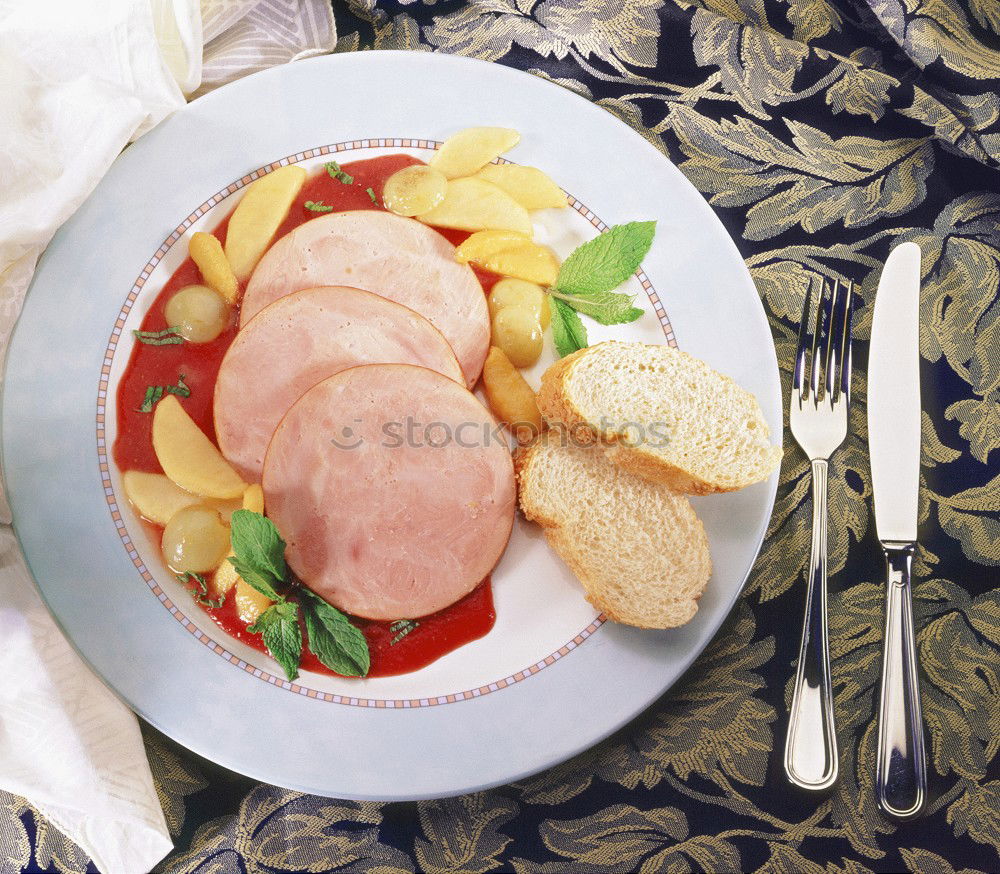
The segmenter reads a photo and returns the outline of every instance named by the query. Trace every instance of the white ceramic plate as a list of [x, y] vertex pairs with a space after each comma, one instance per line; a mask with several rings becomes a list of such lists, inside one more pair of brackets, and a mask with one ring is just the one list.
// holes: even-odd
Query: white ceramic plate
[[[758, 396], [773, 434], [781, 434], [781, 405], [774, 347], [759, 299], [737, 250], [703, 199], [661, 154], [612, 115], [554, 84], [501, 66], [441, 55], [366, 51], [276, 67], [195, 101], [126, 151], [82, 208], [61, 230], [42, 259], [11, 344], [3, 397], [3, 466], [18, 535], [46, 602], [84, 658], [138, 714], [184, 745], [214, 761], [258, 779], [309, 792], [362, 799], [412, 799], [460, 793], [517, 779], [559, 762], [603, 738], [645, 708], [672, 684], [704, 648], [731, 608], [757, 554], [772, 508], [777, 478], [740, 492], [696, 501], [711, 542], [714, 573], [695, 620], [680, 629], [653, 633], [602, 622], [536, 528], [519, 519], [509, 548], [493, 576], [497, 621], [489, 635], [410, 675], [357, 681], [304, 673], [295, 684], [285, 682], [274, 661], [221, 634], [160, 563], [156, 549], [123, 501], [118, 472], [105, 454], [115, 438], [114, 392], [131, 348], [130, 332], [186, 252], [190, 231], [214, 226], [258, 169], [289, 161], [317, 167], [332, 153], [340, 162], [403, 151], [427, 158], [438, 141], [471, 124], [516, 127], [523, 137], [510, 159], [543, 168], [572, 195], [574, 209], [539, 213], [537, 235], [563, 256], [606, 224], [656, 218], [657, 237], [632, 290], [649, 298], [644, 318], [631, 325], [604, 329], [587, 320], [592, 342], [609, 337], [676, 343], [731, 376]], [[550, 348], [529, 378], [535, 382], [554, 357]]]

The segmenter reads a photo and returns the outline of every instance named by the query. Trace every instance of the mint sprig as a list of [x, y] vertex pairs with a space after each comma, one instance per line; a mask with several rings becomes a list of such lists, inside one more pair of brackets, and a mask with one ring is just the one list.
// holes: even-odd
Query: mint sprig
[[355, 178], [343, 171], [338, 162], [334, 161], [329, 161], [323, 165], [330, 177], [346, 185], [352, 185]]
[[143, 399], [140, 406], [136, 411], [146, 413], [152, 412], [156, 404], [163, 398], [165, 394], [173, 394], [182, 397], [190, 397], [191, 393], [190, 389], [184, 381], [184, 374], [179, 374], [177, 384], [175, 385], [157, 386], [147, 386]]
[[551, 289], [550, 294], [578, 312], [589, 316], [603, 325], [612, 325], [632, 322], [641, 317], [644, 311], [633, 305], [634, 298], [626, 294], [610, 292], [601, 292], [589, 295], [573, 295]]
[[225, 601], [225, 595], [221, 595], [218, 599], [209, 598], [209, 591], [206, 578], [203, 574], [191, 572], [174, 574], [177, 580], [188, 587], [196, 602], [210, 609], [219, 609]]
[[645, 221], [613, 226], [597, 237], [579, 246], [561, 265], [555, 287], [565, 294], [588, 295], [612, 290], [627, 280], [638, 268], [651, 246], [656, 226], [656, 221]]
[[247, 630], [253, 633], [260, 633], [270, 653], [282, 667], [289, 680], [297, 678], [303, 645], [299, 616], [300, 609], [305, 624], [309, 648], [324, 665], [345, 676], [366, 676], [370, 667], [370, 653], [363, 634], [346, 616], [309, 590], [302, 587], [296, 601], [290, 601], [283, 593], [290, 576], [284, 554], [286, 545], [273, 523], [263, 515], [246, 510], [237, 510], [231, 516], [231, 542], [234, 555], [228, 559], [243, 580], [273, 602]]
[[288, 571], [284, 556], [286, 545], [272, 522], [262, 515], [245, 509], [234, 511], [231, 518], [231, 542], [234, 555], [228, 559], [245, 582], [272, 600], [277, 601], [283, 597], [276, 592], [286, 579]]
[[419, 622], [411, 619], [400, 619], [390, 624], [389, 631], [394, 635], [390, 641], [390, 646], [394, 646], [418, 627]]
[[179, 327], [169, 327], [160, 331], [151, 331], [133, 330], [133, 334], [136, 340], [144, 344], [156, 346], [181, 344], [185, 342], [184, 337], [179, 334]]
[[634, 306], [634, 297], [612, 291], [635, 273], [652, 244], [656, 221], [645, 221], [613, 226], [596, 238], [579, 246], [561, 265], [556, 281], [549, 290], [554, 342], [561, 357], [588, 345], [587, 332], [577, 313], [582, 313], [605, 325], [621, 324], [636, 321], [644, 312]]
[[339, 674], [346, 676], [366, 676], [370, 668], [370, 653], [363, 633], [349, 622], [345, 615], [310, 591], [303, 590], [300, 598], [310, 649], [324, 665]]
[[253, 625], [247, 627], [251, 633], [260, 633], [270, 653], [281, 666], [290, 681], [297, 678], [303, 645], [301, 631], [298, 620], [298, 606], [294, 603], [281, 599], [262, 613]]
[[549, 302], [554, 344], [560, 357], [564, 357], [588, 345], [586, 329], [577, 313], [568, 304], [557, 297], [549, 296]]

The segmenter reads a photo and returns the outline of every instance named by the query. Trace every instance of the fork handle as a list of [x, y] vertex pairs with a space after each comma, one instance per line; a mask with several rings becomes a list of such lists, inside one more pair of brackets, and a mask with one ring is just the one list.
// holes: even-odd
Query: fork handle
[[829, 788], [837, 779], [839, 766], [834, 722], [827, 621], [827, 496], [828, 464], [826, 460], [814, 459], [812, 463], [812, 537], [802, 637], [786, 741], [784, 765], [789, 782], [804, 789], [817, 791]]
[[919, 685], [912, 613], [911, 567], [915, 544], [888, 542], [883, 544], [887, 567], [887, 595], [882, 680], [878, 728], [878, 752], [876, 781], [878, 802], [885, 813], [897, 819], [908, 819], [920, 815], [926, 795], [926, 770]]

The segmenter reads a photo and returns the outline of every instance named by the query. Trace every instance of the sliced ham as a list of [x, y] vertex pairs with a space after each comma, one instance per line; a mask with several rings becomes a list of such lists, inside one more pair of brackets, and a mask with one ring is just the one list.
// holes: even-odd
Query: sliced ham
[[287, 562], [304, 583], [330, 603], [355, 616], [384, 620], [419, 617], [441, 610], [470, 592], [492, 569], [505, 548], [513, 524], [515, 500], [514, 474], [508, 446], [489, 413], [467, 389], [434, 371], [410, 365], [367, 365], [346, 370], [314, 386], [291, 407], [272, 437], [264, 467], [263, 486], [268, 514], [287, 542]]
[[488, 350], [490, 331], [488, 311], [483, 290], [470, 267], [455, 262], [454, 248], [442, 235], [415, 220], [380, 211], [360, 210], [327, 215], [304, 223], [274, 243], [253, 272], [241, 304], [241, 324], [246, 324], [261, 309], [280, 297], [302, 289], [324, 285], [347, 285], [365, 289], [414, 309], [436, 326], [452, 346], [470, 387], [476, 383]]
[[240, 331], [224, 356], [215, 386], [214, 413], [216, 436], [222, 453], [247, 481], [259, 483], [268, 444], [279, 422], [295, 401], [313, 385], [347, 368], [370, 363], [406, 363], [429, 368], [465, 385], [463, 375], [450, 345], [432, 324], [414, 311], [375, 294], [353, 288], [333, 286], [303, 290], [281, 298], [258, 312]]

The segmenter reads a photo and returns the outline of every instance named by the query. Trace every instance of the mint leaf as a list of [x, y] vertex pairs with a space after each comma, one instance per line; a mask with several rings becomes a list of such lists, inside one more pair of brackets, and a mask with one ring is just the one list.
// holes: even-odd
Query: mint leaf
[[190, 397], [191, 393], [190, 388], [184, 383], [184, 374], [179, 374], [176, 386], [166, 386], [164, 390], [168, 393], [183, 397]]
[[164, 391], [163, 386], [147, 386], [143, 399], [140, 406], [137, 411], [146, 413], [152, 411], [156, 403], [162, 398]]
[[302, 636], [298, 621], [298, 607], [294, 603], [283, 601], [271, 606], [260, 615], [254, 624], [247, 628], [252, 633], [260, 633], [269, 652], [281, 666], [290, 681], [297, 678], [302, 649]]
[[180, 335], [178, 327], [171, 327], [160, 331], [155, 332], [149, 331], [133, 330], [133, 335], [138, 341], [148, 345], [167, 345], [180, 344], [184, 342], [184, 338]]
[[586, 330], [578, 314], [566, 303], [554, 296], [549, 296], [549, 303], [551, 314], [551, 323], [555, 347], [560, 357], [564, 357], [588, 345]]
[[228, 556], [228, 560], [242, 579], [253, 588], [273, 601], [283, 601], [284, 597], [276, 591], [273, 577], [269, 574], [261, 571], [256, 565], [244, 561], [235, 556]]
[[589, 316], [605, 326], [633, 322], [644, 314], [644, 311], [634, 306], [632, 297], [626, 294], [611, 292], [602, 292], [584, 295], [572, 295], [550, 290], [552, 295], [567, 304], [578, 312]]
[[[213, 609], [217, 609], [221, 607], [225, 599], [225, 595], [221, 595], [218, 599], [212, 599], [208, 597], [209, 592], [206, 578], [202, 574], [191, 572], [179, 573], [175, 575], [176, 579], [187, 586], [196, 602], [206, 607]], [[193, 584], [193, 589], [188, 585]]]
[[352, 176], [344, 172], [336, 161], [329, 161], [323, 165], [330, 177], [346, 185], [351, 185], [354, 181]]
[[370, 668], [370, 654], [366, 639], [361, 631], [351, 623], [345, 615], [309, 590], [303, 589], [300, 602], [304, 616], [309, 648], [326, 667], [344, 676], [366, 676]]
[[288, 573], [284, 555], [286, 545], [272, 522], [262, 515], [248, 510], [241, 509], [234, 512], [231, 518], [231, 541], [234, 554], [229, 560], [240, 575], [248, 584], [273, 600], [283, 600], [274, 588], [284, 582]]
[[303, 204], [305, 208], [311, 211], [318, 212], [331, 212], [334, 208], [333, 206], [327, 205], [322, 201], [315, 202], [313, 201], [307, 201]]
[[184, 374], [179, 374], [177, 385], [173, 386], [169, 385], [165, 386], [147, 386], [142, 402], [137, 411], [146, 413], [151, 412], [155, 406], [162, 398], [167, 393], [177, 395], [183, 397], [189, 397], [191, 393], [190, 388], [184, 383]]
[[612, 227], [594, 239], [578, 247], [562, 264], [554, 288], [558, 291], [568, 294], [581, 295], [594, 294], [613, 290], [629, 278], [638, 268], [651, 246], [655, 230], [655, 221], [629, 223]]
[[390, 642], [390, 646], [396, 645], [400, 641], [419, 626], [419, 621], [408, 619], [401, 619], [390, 624], [389, 629], [394, 635]]

